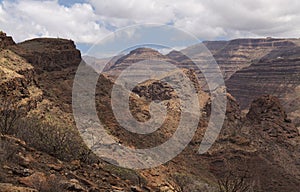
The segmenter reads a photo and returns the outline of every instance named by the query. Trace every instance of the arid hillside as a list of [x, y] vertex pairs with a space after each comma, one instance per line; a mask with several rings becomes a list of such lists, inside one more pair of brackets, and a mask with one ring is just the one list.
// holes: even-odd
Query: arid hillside
[[[147, 48], [139, 48], [117, 59], [115, 63], [109, 66], [105, 74], [100, 74], [96, 88], [95, 103], [98, 115], [106, 130], [119, 144], [131, 148], [149, 148], [157, 146], [169, 140], [177, 129], [181, 115], [185, 113], [193, 119], [199, 119], [196, 131], [191, 141], [181, 153], [169, 162], [154, 168], [138, 170], [130, 170], [111, 164], [123, 163], [114, 161], [115, 151], [112, 155], [102, 159], [98, 157], [88, 148], [79, 135], [72, 112], [72, 89], [76, 71], [82, 60], [80, 52], [75, 46], [73, 41], [55, 38], [34, 39], [15, 44], [11, 38], [2, 34], [0, 48], [0, 116], [1, 141], [0, 146], [0, 191], [102, 191], [131, 191], [135, 192], [146, 191], [190, 192], [205, 191], [211, 192], [238, 191], [252, 191], [297, 192], [300, 184], [300, 139], [299, 132], [279, 99], [271, 95], [257, 95], [249, 100], [251, 104], [246, 115], [240, 109], [239, 96], [235, 99], [236, 92], [226, 94], [227, 102], [225, 120], [220, 135], [209, 151], [203, 154], [198, 153], [199, 146], [205, 134], [211, 115], [211, 109], [214, 98], [203, 90], [197, 79], [199, 73], [189, 66], [185, 58], [174, 52], [165, 56], [154, 50]], [[116, 119], [111, 102], [113, 86], [119, 86], [121, 90], [127, 87], [117, 84], [109, 74], [115, 75], [132, 64], [149, 58], [154, 60], [170, 62], [178, 66], [185, 66], [183, 70], [178, 69], [162, 75], [157, 79], [151, 79], [138, 84], [131, 90], [129, 101], [130, 114], [139, 122], [146, 122], [153, 118], [150, 109], [153, 102], [162, 104], [166, 110], [166, 116], [161, 127], [149, 135], [133, 133], [123, 128]], [[263, 39], [265, 40], [235, 40], [227, 42], [206, 42], [207, 46], [221, 63], [220, 65], [229, 80], [246, 69], [261, 63], [273, 63], [274, 70], [280, 70], [287, 62], [291, 67], [293, 62], [297, 65], [297, 54], [292, 51], [287, 58], [283, 52], [281, 56], [285, 62], [277, 63], [278, 50], [294, 50], [295, 44], [290, 40]], [[199, 117], [187, 107], [180, 109], [180, 100], [176, 91], [183, 73], [191, 81], [198, 99]], [[122, 105], [121, 99], [124, 95], [120, 94], [115, 104]], [[96, 73], [92, 68], [83, 63], [91, 72]], [[107, 149], [115, 149], [113, 145], [106, 145]], [[130, 116], [123, 115], [123, 120], [127, 120]], [[185, 122], [186, 129], [190, 126], [189, 122]], [[167, 82], [174, 83], [174, 88]], [[87, 127], [95, 122], [88, 122]], [[128, 159], [135, 162], [136, 158]], [[277, 77], [275, 71], [272, 77]], [[287, 94], [297, 94], [292, 91]], [[224, 87], [218, 91], [225, 91]], [[143, 160], [136, 163], [143, 164]], [[187, 136], [182, 132], [182, 137]]]

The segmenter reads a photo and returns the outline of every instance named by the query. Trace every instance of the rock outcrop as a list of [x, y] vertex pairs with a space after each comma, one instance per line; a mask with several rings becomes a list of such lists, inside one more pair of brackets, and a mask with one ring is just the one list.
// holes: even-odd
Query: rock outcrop
[[36, 39], [25, 41], [9, 48], [18, 55], [24, 58], [29, 63], [32, 65], [36, 74], [34, 77], [37, 83], [39, 88], [43, 91], [44, 98], [54, 102], [58, 106], [63, 110], [67, 112], [71, 112], [72, 93], [71, 92], [73, 84], [73, 80], [78, 66], [82, 60], [81, 57], [80, 51], [76, 49], [74, 42], [70, 40], [58, 39], [44, 38]]
[[256, 124], [260, 124], [262, 129], [261, 131], [266, 132], [269, 136], [273, 137], [290, 138], [294, 138], [298, 136], [299, 136], [298, 130], [296, 128], [291, 122], [292, 121], [288, 118], [286, 113], [278, 98], [272, 96], [266, 95], [265, 95], [253, 101], [249, 110], [247, 117], [251, 122], [255, 122]]
[[15, 45], [15, 42], [14, 42], [12, 37], [11, 36], [7, 36], [6, 33], [5, 33], [1, 31], [0, 32], [0, 50], [9, 46], [14, 45]]
[[42, 38], [36, 39], [26, 41], [18, 44], [11, 49], [19, 55], [23, 57], [36, 68], [44, 72], [59, 71], [71, 67], [73, 68], [78, 66], [81, 61], [81, 56], [80, 51], [76, 49], [74, 42], [70, 40], [50, 38]]
[[0, 77], [0, 84], [1, 86], [0, 95], [3, 96], [9, 97], [14, 95], [15, 96], [19, 98], [25, 98], [29, 96], [30, 92], [30, 86], [34, 86], [34, 70], [32, 65], [30, 64], [23, 58], [11, 51], [7, 49], [4, 49], [0, 51], [1, 62], [0, 71], [1, 76]]

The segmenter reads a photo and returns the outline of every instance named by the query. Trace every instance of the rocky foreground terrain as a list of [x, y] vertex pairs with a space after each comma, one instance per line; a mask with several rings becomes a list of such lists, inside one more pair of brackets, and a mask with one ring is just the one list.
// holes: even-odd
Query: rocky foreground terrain
[[[227, 42], [206, 42], [207, 46], [220, 64], [226, 77], [228, 87], [226, 117], [221, 133], [211, 149], [206, 153], [201, 155], [197, 152], [210, 118], [211, 100], [209, 94], [202, 90], [195, 79], [199, 73], [189, 66], [184, 72], [194, 84], [200, 101], [201, 115], [197, 130], [191, 142], [183, 152], [171, 161], [156, 168], [140, 170], [131, 170], [112, 165], [106, 160], [100, 159], [89, 150], [79, 136], [72, 113], [72, 89], [74, 77], [78, 66], [81, 61], [81, 55], [72, 41], [61, 39], [35, 39], [16, 44], [11, 38], [1, 33], [0, 50], [1, 141], [0, 146], [0, 191], [188, 191], [299, 191], [300, 181], [300, 135], [292, 117], [297, 117], [297, 109], [290, 109], [287, 114], [284, 100], [296, 102], [298, 76], [297, 75], [297, 40], [272, 39], [254, 40], [235, 40]], [[121, 144], [131, 147], [144, 148], [156, 146], [168, 140], [176, 129], [180, 115], [177, 96], [173, 88], [161, 81], [177, 73], [175, 71], [159, 79], [147, 81], [135, 87], [130, 95], [130, 107], [132, 115], [141, 122], [150, 120], [149, 105], [153, 100], [159, 100], [166, 106], [168, 113], [163, 125], [156, 131], [148, 135], [138, 135], [125, 130], [119, 125], [114, 116], [111, 105], [111, 91], [114, 84], [107, 74], [100, 75], [96, 92], [96, 103], [99, 118], [106, 126], [107, 131]], [[175, 51], [165, 56], [154, 50], [140, 48], [118, 59], [108, 67], [106, 71], [118, 71], [135, 62], [150, 58], [157, 58], [180, 66], [189, 65], [188, 61]], [[239, 92], [254, 73], [262, 82], [269, 82], [263, 87], [254, 81], [247, 89], [251, 94], [251, 99], [246, 100], [246, 94]], [[270, 95], [262, 95], [269, 85], [277, 97]], [[241, 111], [239, 101], [242, 107], [249, 106], [246, 113]], [[289, 91], [281, 95], [279, 87]], [[283, 71], [289, 75], [278, 74]], [[244, 81], [236, 80], [245, 78], [249, 78]], [[269, 69], [273, 73], [266, 73]]]

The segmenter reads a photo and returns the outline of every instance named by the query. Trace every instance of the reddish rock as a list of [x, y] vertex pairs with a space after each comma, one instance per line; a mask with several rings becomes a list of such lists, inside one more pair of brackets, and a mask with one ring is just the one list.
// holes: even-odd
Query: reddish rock
[[42, 185], [46, 185], [45, 184], [47, 180], [47, 178], [45, 174], [41, 172], [37, 172], [27, 177], [21, 178], [20, 177], [19, 182], [29, 187], [33, 188], [37, 188]]

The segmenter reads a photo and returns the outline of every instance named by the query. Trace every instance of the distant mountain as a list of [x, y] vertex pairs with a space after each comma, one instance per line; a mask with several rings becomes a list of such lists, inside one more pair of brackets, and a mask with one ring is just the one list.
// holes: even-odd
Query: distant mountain
[[85, 61], [87, 65], [91, 66], [95, 71], [100, 72], [105, 72], [109, 70], [114, 65], [117, 60], [124, 56], [125, 55], [120, 55], [116, 56], [107, 58], [103, 58], [101, 59], [89, 56], [83, 56], [83, 60]]
[[[279, 39], [267, 38], [265, 39], [237, 39], [229, 41], [204, 41], [203, 43], [211, 53], [214, 58], [220, 67], [225, 79], [226, 80], [237, 71], [244, 68], [250, 66], [253, 62], [257, 62], [260, 58], [264, 56], [273, 50], [280, 48], [295, 47], [298, 41], [299, 44], [300, 40], [294, 39]], [[178, 62], [181, 67], [189, 68], [193, 67], [193, 63], [188, 57], [182, 56], [182, 52], [185, 52], [185, 49], [180, 51], [173, 51], [167, 54], [168, 57]], [[186, 49], [190, 49], [189, 47]], [[194, 57], [197, 58], [197, 56]]]
[[131, 51], [131, 52], [124, 56], [119, 58], [108, 70], [112, 70], [121, 71], [125, 69], [129, 66], [134, 63], [137, 63], [141, 61], [147, 60], [151, 60], [169, 62], [174, 63], [174, 61], [173, 61], [159, 52], [153, 49], [149, 48], [138, 48], [136, 49]]
[[[229, 92], [235, 97], [241, 105], [242, 109], [248, 108], [252, 100], [263, 94], [271, 94], [280, 98], [288, 112], [293, 115], [294, 120], [298, 119], [297, 121], [298, 127], [300, 122], [299, 115], [300, 108], [298, 104], [300, 103], [299, 95], [297, 95], [300, 84], [300, 47], [292, 46], [290, 47], [284, 47], [273, 50], [259, 60], [248, 67], [236, 72], [226, 83]], [[295, 115], [295, 111], [299, 111]]]
[[[274, 50], [279, 49], [296, 47], [300, 43], [300, 39], [283, 39], [265, 38], [263, 39], [237, 39], [229, 41], [204, 41], [203, 44], [207, 47], [208, 51], [198, 51], [199, 56], [193, 54], [194, 59], [201, 56], [200, 55], [204, 53], [207, 54], [210, 52], [213, 57], [219, 66], [223, 74], [225, 80], [229, 79], [235, 72], [249, 66], [253, 63], [257, 62], [261, 58], [269, 53]], [[167, 54], [168, 55], [163, 55], [157, 51], [150, 48], [139, 48], [120, 58], [114, 62], [110, 62], [108, 66], [106, 67], [106, 71], [110, 71], [112, 73], [117, 71], [121, 71], [132, 64], [144, 60], [149, 59], [168, 62], [175, 65], [180, 68], [194, 69], [198, 75], [200, 81], [205, 81], [203, 76], [200, 71], [195, 65], [192, 60], [182, 53], [187, 53], [189, 56], [188, 52], [194, 51], [193, 47], [189, 47], [183, 50], [174, 50]]]

